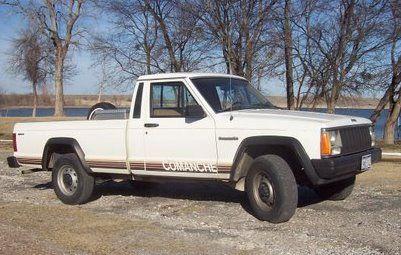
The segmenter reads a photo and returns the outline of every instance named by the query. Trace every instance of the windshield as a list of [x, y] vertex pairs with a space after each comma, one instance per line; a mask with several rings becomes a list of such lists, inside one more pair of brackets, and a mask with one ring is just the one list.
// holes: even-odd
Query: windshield
[[258, 91], [250, 85], [248, 81], [240, 79], [216, 77], [218, 78], [194, 78], [192, 81], [198, 90], [206, 100], [215, 112], [221, 112], [233, 110], [251, 109], [255, 109], [276, 108]]

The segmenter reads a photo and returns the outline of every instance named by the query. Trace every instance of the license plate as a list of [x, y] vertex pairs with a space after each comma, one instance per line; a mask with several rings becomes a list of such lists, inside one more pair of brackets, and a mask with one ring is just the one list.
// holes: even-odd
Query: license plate
[[370, 155], [366, 155], [362, 156], [361, 165], [361, 170], [369, 170], [371, 167], [371, 155], [369, 154]]

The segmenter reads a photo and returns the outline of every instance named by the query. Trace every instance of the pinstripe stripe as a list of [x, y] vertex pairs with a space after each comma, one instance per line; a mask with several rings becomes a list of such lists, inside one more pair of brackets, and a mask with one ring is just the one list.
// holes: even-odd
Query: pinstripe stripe
[[[99, 168], [107, 168], [124, 169], [128, 168], [125, 161], [111, 161], [91, 160], [87, 160], [88, 167]], [[129, 164], [130, 168], [141, 170], [139, 169], [145, 169], [151, 171], [168, 171], [163, 168], [163, 163], [157, 162], [152, 162], [146, 163], [142, 161], [130, 161]], [[41, 165], [42, 163], [42, 158], [21, 157], [17, 157], [17, 161], [22, 164], [26, 164]], [[217, 165], [218, 172], [226, 173], [231, 171], [231, 165]], [[191, 172], [189, 171], [182, 171], [185, 172]]]

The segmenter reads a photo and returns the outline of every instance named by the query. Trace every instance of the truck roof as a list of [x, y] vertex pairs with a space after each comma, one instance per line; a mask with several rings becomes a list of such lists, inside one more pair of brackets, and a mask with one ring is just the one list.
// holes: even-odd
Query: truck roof
[[223, 77], [230, 78], [228, 77], [239, 79], [246, 79], [240, 76], [227, 74], [221, 73], [198, 73], [178, 72], [176, 73], [161, 73], [157, 74], [143, 75], [138, 78], [138, 81], [149, 80], [166, 79], [185, 78], [189, 78], [210, 77]]

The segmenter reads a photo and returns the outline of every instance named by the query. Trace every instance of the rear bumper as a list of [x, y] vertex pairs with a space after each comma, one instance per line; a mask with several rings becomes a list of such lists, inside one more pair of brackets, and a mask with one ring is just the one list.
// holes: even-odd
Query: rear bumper
[[12, 168], [16, 168], [20, 167], [20, 165], [17, 160], [16, 157], [12, 156], [11, 156], [7, 158], [7, 162], [9, 167]]
[[361, 169], [361, 164], [362, 156], [371, 155], [372, 164], [378, 162], [381, 158], [382, 154], [381, 149], [377, 148], [373, 148], [357, 153], [335, 157], [320, 159], [315, 159], [311, 160], [313, 166], [318, 176], [322, 179], [327, 180], [321, 182], [330, 182], [349, 177], [364, 172]]

